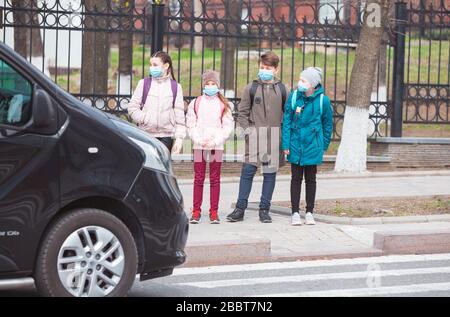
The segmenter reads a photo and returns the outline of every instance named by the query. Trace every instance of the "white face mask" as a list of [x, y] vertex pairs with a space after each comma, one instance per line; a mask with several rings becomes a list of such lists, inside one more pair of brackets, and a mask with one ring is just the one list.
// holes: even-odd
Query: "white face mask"
[[301, 92], [305, 92], [309, 90], [311, 86], [310, 84], [309, 86], [309, 84], [302, 81], [299, 81], [298, 84], [298, 90]]

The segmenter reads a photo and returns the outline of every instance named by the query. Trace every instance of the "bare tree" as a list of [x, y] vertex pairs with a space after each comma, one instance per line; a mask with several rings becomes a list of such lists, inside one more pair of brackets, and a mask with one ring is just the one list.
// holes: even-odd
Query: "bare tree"
[[[197, 36], [194, 39], [194, 50], [196, 55], [197, 55], [201, 54], [203, 47], [203, 37]], [[195, 0], [193, 1], [194, 9], [194, 13], [195, 17], [202, 17], [203, 13], [203, 8], [201, 0]], [[196, 32], [200, 32], [201, 30], [201, 26], [198, 22], [195, 26], [195, 30]]]
[[119, 58], [118, 75], [117, 92], [118, 94], [129, 95], [131, 94], [132, 63], [133, 57], [133, 35], [132, 31], [133, 27], [133, 16], [135, 9], [135, 0], [119, 0], [119, 6], [120, 12], [125, 15], [121, 20], [123, 30], [119, 36]]
[[43, 71], [47, 75], [49, 75], [47, 62], [43, 58], [44, 49], [39, 25], [39, 18], [37, 13], [39, 9], [37, 5], [37, 0], [12, 0], [13, 16], [16, 25], [19, 25], [14, 28], [14, 50], [25, 58], [30, 60], [32, 64]]
[[389, 20], [388, 17], [389, 10], [392, 0], [368, 0], [366, 3], [360, 36], [350, 80], [347, 105], [346, 107], [341, 141], [336, 160], [335, 170], [339, 172], [362, 172], [366, 170], [367, 146], [367, 135], [369, 116], [369, 109], [377, 64], [380, 54], [380, 50], [383, 34]]
[[[86, 94], [106, 94], [108, 89], [108, 76], [110, 43], [108, 33], [104, 30], [108, 25], [107, 17], [95, 14], [108, 12], [108, 0], [85, 0], [84, 3], [86, 16], [84, 22], [84, 27], [90, 29], [84, 31], [82, 45], [82, 58], [81, 81], [81, 93]], [[98, 101], [97, 105], [100, 109], [103, 106], [102, 101]]]
[[[237, 38], [233, 37], [227, 38], [225, 37], [223, 40], [222, 50], [221, 67], [221, 81], [223, 86], [225, 90], [225, 94], [229, 97], [235, 97], [235, 93], [234, 89], [235, 83], [235, 57], [237, 45]], [[241, 15], [242, 11], [242, 5], [241, 1], [226, 1], [225, 13], [230, 22], [227, 26], [230, 34], [237, 34], [237, 29], [240, 24]]]

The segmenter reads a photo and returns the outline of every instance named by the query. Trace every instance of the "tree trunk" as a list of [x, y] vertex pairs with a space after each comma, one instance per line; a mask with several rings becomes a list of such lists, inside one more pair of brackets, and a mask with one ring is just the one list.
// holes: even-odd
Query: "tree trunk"
[[39, 17], [37, 13], [38, 9], [37, 0], [31, 0], [34, 11], [32, 16], [31, 23], [33, 27], [31, 31], [31, 38], [30, 42], [31, 48], [31, 63], [43, 72], [45, 75], [50, 76], [50, 74], [47, 61], [44, 58], [44, 48], [41, 35], [41, 31], [39, 27]]
[[367, 145], [367, 136], [369, 116], [369, 109], [377, 64], [380, 53], [380, 49], [383, 33], [388, 23], [388, 18], [389, 6], [393, 0], [368, 0], [366, 3], [363, 22], [358, 45], [356, 52], [355, 61], [352, 70], [349, 87], [347, 107], [346, 106], [341, 142], [338, 151], [335, 168], [336, 172], [362, 172], [366, 171]]
[[[14, 47], [15, 51], [25, 58], [30, 60], [32, 64], [49, 76], [48, 66], [46, 62], [43, 62], [43, 46], [39, 24], [39, 19], [37, 13], [38, 8], [37, 5], [37, 0], [12, 0], [13, 16], [16, 25], [21, 25], [14, 28]], [[28, 11], [21, 11], [20, 9], [25, 9]]]
[[[194, 50], [196, 55], [200, 55], [202, 53], [203, 49], [203, 37], [197, 35], [194, 39]], [[203, 16], [203, 12], [202, 3], [200, 0], [195, 0], [193, 1], [194, 7], [194, 13], [195, 17], [201, 17]], [[200, 32], [201, 30], [201, 26], [198, 22], [195, 26], [195, 30], [196, 32]]]
[[132, 16], [134, 12], [135, 6], [135, 0], [120, 0], [121, 13], [126, 15], [122, 19], [122, 25], [125, 30], [130, 30], [129, 32], [125, 31], [122, 31], [119, 36], [119, 64], [118, 71], [117, 94], [124, 95], [131, 95], [131, 88], [133, 49], [133, 33], [131, 32], [133, 25], [133, 21]]
[[17, 9], [24, 9], [25, 7], [27, 0], [12, 0], [12, 4], [13, 14], [14, 23], [22, 26], [14, 28], [14, 50], [27, 60], [29, 51], [28, 46], [29, 48], [29, 34], [28, 30], [25, 26], [29, 24], [28, 15], [24, 12]]
[[[107, 94], [108, 90], [109, 45], [109, 35], [105, 32], [95, 30], [104, 27], [109, 24], [104, 20], [108, 18], [95, 15], [89, 15], [98, 12], [107, 12], [108, 5], [106, 0], [84, 0], [86, 16], [84, 21], [85, 27], [90, 28], [90, 31], [85, 31], [83, 35], [82, 52], [81, 87], [81, 93], [90, 95]], [[105, 107], [104, 101], [99, 99], [94, 105], [100, 109]]]
[[[221, 82], [224, 89], [226, 97], [235, 98], [235, 56], [237, 44], [237, 38], [230, 37], [232, 38], [224, 38], [222, 47], [221, 70]], [[226, 1], [226, 15], [228, 19], [230, 19], [231, 23], [228, 23], [227, 27], [230, 34], [237, 34], [238, 30], [238, 25], [240, 25], [242, 6], [239, 1]]]

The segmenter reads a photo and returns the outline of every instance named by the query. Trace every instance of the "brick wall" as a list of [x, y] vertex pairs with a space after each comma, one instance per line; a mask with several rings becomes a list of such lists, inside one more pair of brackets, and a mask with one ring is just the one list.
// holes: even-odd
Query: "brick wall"
[[419, 168], [423, 169], [430, 168], [450, 168], [450, 139], [406, 138], [402, 138], [395, 140], [395, 138], [382, 138], [377, 141], [371, 141], [370, 150], [370, 155], [377, 156], [386, 156], [390, 157], [390, 161], [388, 164], [391, 169]]
[[[173, 162], [173, 167], [175, 175], [180, 178], [193, 178], [193, 162]], [[222, 166], [222, 176], [239, 176], [241, 171], [242, 166], [242, 162], [224, 162]], [[373, 171], [388, 171], [392, 169], [389, 163], [381, 162], [368, 162], [368, 170]], [[334, 162], [325, 162], [319, 166], [318, 171], [320, 173], [329, 172], [333, 171], [334, 167]], [[279, 172], [279, 174], [283, 174], [285, 175], [290, 174], [290, 164], [286, 164]]]

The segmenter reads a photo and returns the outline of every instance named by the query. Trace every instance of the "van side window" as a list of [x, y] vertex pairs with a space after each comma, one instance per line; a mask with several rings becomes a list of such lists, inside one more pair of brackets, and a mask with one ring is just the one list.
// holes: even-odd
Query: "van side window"
[[20, 127], [27, 123], [31, 117], [32, 101], [31, 103], [32, 95], [32, 87], [30, 82], [29, 82], [0, 58], [0, 125], [4, 125]]

